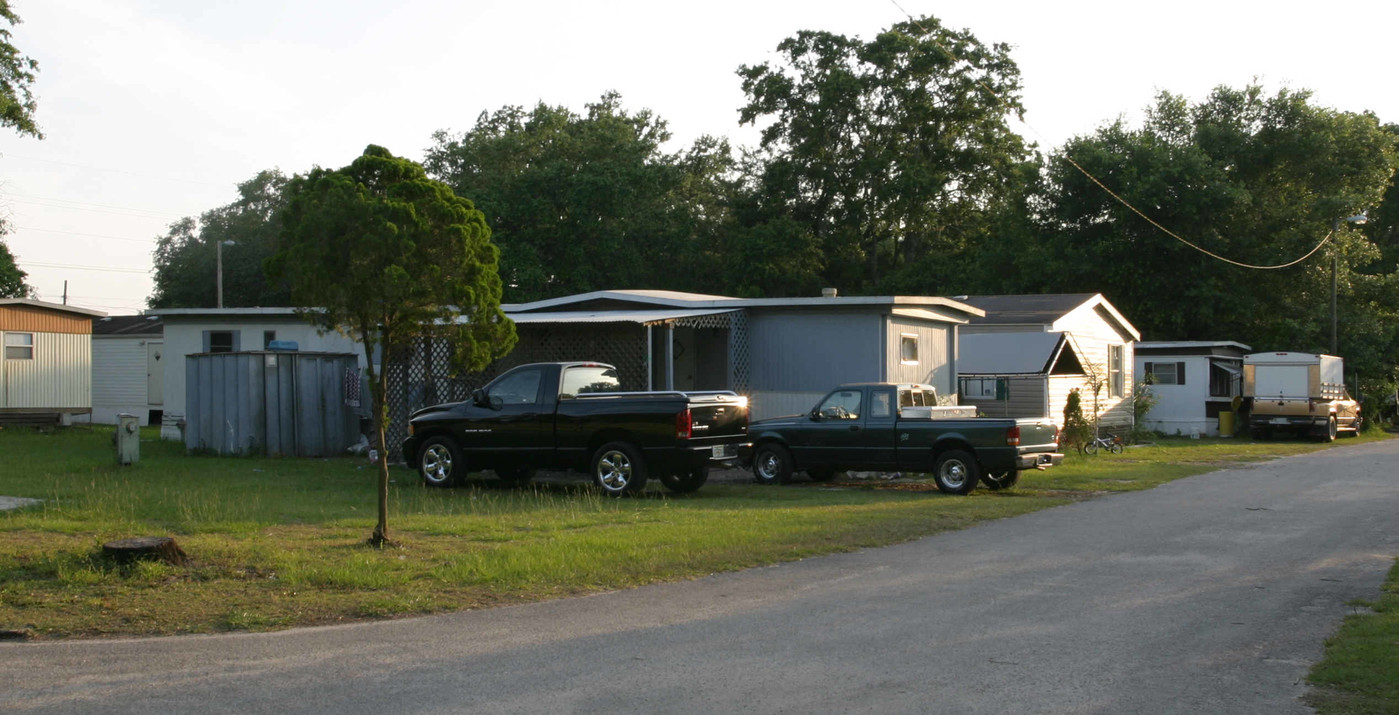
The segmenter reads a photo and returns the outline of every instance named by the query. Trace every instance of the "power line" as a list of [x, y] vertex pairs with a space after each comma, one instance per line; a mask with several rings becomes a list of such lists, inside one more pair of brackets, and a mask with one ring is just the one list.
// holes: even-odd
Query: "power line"
[[[1290, 267], [1308, 259], [1332, 239], [1335, 231], [1330, 231], [1315, 247], [1299, 258], [1282, 264], [1264, 266], [1244, 263], [1221, 256], [1191, 242], [1155, 221], [1142, 211], [1110, 189], [1094, 175], [1065, 153], [1060, 157], [1080, 172], [1117, 202], [1145, 220], [1151, 225], [1165, 234], [1189, 247], [1218, 260], [1243, 268], [1259, 270], [1272, 270]], [[949, 57], [959, 63], [964, 61], [945, 46], [895, 0], [889, 0], [892, 4], [923, 32], [928, 35], [930, 40]], [[978, 78], [975, 82], [1003, 107], [1009, 111], [1014, 109], [1001, 96]], [[1018, 121], [1043, 141], [1048, 141], [1046, 137], [1016, 112], [1010, 111]]]
[[9, 159], [15, 159], [92, 170], [171, 182], [214, 187], [226, 188], [228, 184], [210, 182], [166, 176], [162, 176], [76, 163], [58, 161], [5, 153], [4, 158]]
[[48, 197], [31, 196], [23, 194], [17, 194], [9, 193], [6, 197], [21, 197], [10, 199], [18, 203], [22, 203], [52, 208], [61, 208], [139, 217], [144, 218], [186, 218], [185, 216], [150, 210], [91, 203]]
[[14, 226], [19, 230], [32, 231], [98, 238], [150, 244], [159, 239], [140, 239], [99, 234], [67, 231], [21, 226]]
[[80, 270], [142, 274], [150, 274], [153, 269], [135, 269], [108, 267], [88, 266], [30, 261], [17, 261], [25, 265], [52, 268], [60, 268]]

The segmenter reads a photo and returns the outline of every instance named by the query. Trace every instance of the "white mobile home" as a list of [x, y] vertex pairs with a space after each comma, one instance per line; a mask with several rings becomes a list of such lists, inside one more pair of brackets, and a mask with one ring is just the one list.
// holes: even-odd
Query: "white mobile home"
[[1138, 374], [1159, 400], [1144, 418], [1144, 427], [1167, 434], [1216, 436], [1220, 434], [1220, 415], [1227, 412], [1233, 418], [1233, 399], [1240, 396], [1242, 387], [1243, 357], [1251, 348], [1247, 345], [1231, 341], [1166, 341], [1136, 343], [1135, 360]]
[[[957, 363], [961, 404], [974, 404], [986, 415], [1021, 417], [1047, 417], [1061, 423], [1070, 392], [1078, 388], [1084, 415], [1091, 420], [1095, 409], [1102, 426], [1119, 430], [1132, 426], [1133, 345], [1141, 335], [1101, 294], [1052, 294], [1038, 295], [958, 296], [958, 300], [984, 311], [959, 329], [961, 347]], [[1095, 401], [1092, 385], [1096, 380], [1101, 385]]]
[[105, 315], [103, 312], [27, 299], [0, 299], [0, 407], [0, 421], [12, 423], [32, 423], [67, 424], [74, 415], [85, 415], [92, 411], [91, 379], [92, 317]]

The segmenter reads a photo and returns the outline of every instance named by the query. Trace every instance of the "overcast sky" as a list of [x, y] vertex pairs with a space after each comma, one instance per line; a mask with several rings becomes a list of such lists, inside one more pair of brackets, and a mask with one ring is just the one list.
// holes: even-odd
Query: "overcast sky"
[[1049, 150], [1122, 114], [1135, 121], [1160, 89], [1198, 100], [1219, 84], [1240, 87], [1257, 78], [1269, 89], [1311, 89], [1317, 104], [1347, 111], [1373, 111], [1383, 122], [1399, 122], [1399, 93], [1393, 92], [1391, 38], [1399, 22], [1397, 2], [1140, 2], [849, 0], [662, 2], [457, 2], [337, 0], [9, 0], [24, 22], [13, 31], [16, 46], [41, 64], [36, 86], [43, 140], [0, 134], [0, 207], [13, 226], [6, 241], [44, 301], [61, 302], [66, 279], [69, 303], [119, 315], [141, 311], [150, 293], [151, 249], [170, 223], [235, 200], [237, 184], [273, 166], [290, 173], [348, 164], [371, 142], [420, 160], [435, 130], [468, 130], [481, 112], [542, 101], [578, 111], [610, 89], [620, 92], [627, 111], [649, 108], [669, 124], [678, 150], [703, 134], [726, 136], [741, 145], [755, 141], [751, 130], [737, 125], [743, 98], [736, 68], [771, 60], [777, 43], [805, 28], [868, 38], [911, 14], [936, 16], [952, 27], [970, 29], [983, 43], [1008, 42], [1023, 75], [1027, 138]]

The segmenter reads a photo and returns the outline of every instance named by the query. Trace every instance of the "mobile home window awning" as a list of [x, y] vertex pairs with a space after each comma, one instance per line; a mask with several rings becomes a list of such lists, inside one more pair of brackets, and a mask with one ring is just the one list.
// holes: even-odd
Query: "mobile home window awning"
[[997, 375], [1002, 376], [1048, 374], [1053, 368], [1063, 350], [1073, 348], [1063, 332], [1046, 332], [1042, 333], [975, 333], [960, 335], [957, 361], [959, 375]]
[[663, 310], [621, 311], [570, 311], [548, 312], [507, 313], [507, 317], [517, 324], [568, 323], [635, 323], [643, 325], [660, 325], [671, 322], [726, 314], [737, 313], [740, 309], [715, 309]]

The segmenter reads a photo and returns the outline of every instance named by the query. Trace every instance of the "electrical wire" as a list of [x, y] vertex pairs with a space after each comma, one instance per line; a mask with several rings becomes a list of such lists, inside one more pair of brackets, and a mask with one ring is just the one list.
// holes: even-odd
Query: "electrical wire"
[[[1210, 251], [1189, 241], [1163, 226], [1109, 188], [1100, 180], [1065, 153], [1060, 157], [1080, 172], [1117, 202], [1139, 216], [1161, 232], [1191, 248], [1213, 258], [1242, 268], [1258, 270], [1275, 270], [1289, 267], [1305, 261], [1327, 244], [1334, 236], [1335, 230], [1330, 231], [1316, 246], [1299, 258], [1285, 263], [1274, 265], [1254, 265], [1230, 259]], [[976, 84], [1008, 111], [1016, 116], [1017, 120], [1040, 139], [1047, 142], [1047, 138], [1021, 116], [1001, 96], [979, 79], [975, 79]], [[964, 61], [944, 45], [899, 4], [898, 0], [889, 1], [914, 24], [927, 35], [929, 40], [953, 60], [960, 63]]]
[[140, 274], [150, 274], [153, 269], [134, 269], [110, 267], [87, 266], [68, 264], [51, 263], [24, 260], [16, 262], [24, 265], [51, 268], [59, 268], [106, 272], [114, 272]]

